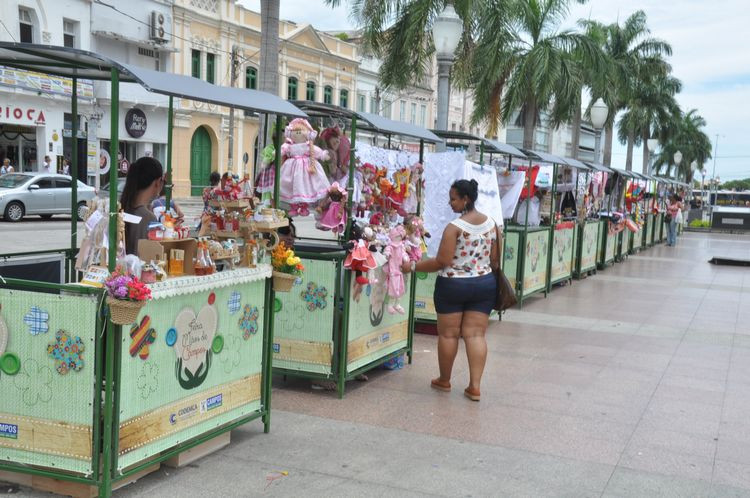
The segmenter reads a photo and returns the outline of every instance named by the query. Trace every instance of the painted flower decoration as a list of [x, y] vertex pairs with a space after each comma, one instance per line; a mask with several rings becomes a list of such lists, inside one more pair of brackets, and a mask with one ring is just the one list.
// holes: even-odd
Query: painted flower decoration
[[49, 356], [55, 360], [55, 368], [60, 375], [65, 375], [70, 371], [80, 371], [84, 365], [83, 352], [85, 351], [85, 347], [81, 338], [77, 336], [72, 336], [63, 330], [57, 330], [55, 337], [55, 342], [48, 345], [47, 351]]
[[241, 353], [241, 342], [239, 338], [231, 335], [228, 339], [221, 356], [221, 362], [225, 373], [231, 373], [234, 369], [240, 365], [242, 356]]
[[234, 314], [234, 313], [238, 312], [241, 306], [241, 294], [237, 291], [233, 291], [230, 295], [227, 303], [230, 314]]
[[29, 328], [30, 333], [35, 336], [47, 332], [49, 328], [48, 324], [49, 314], [37, 306], [32, 306], [31, 310], [24, 316], [23, 321]]
[[243, 338], [247, 340], [258, 332], [258, 322], [259, 312], [257, 307], [246, 304], [243, 309], [243, 316], [238, 321], [240, 329], [243, 331]]
[[22, 370], [14, 377], [14, 385], [18, 390], [23, 392], [22, 397], [23, 402], [28, 406], [34, 406], [40, 401], [44, 403], [49, 402], [52, 396], [52, 390], [50, 386], [52, 379], [52, 372], [49, 367], [42, 365], [40, 366], [36, 360], [28, 359], [23, 362]]
[[300, 295], [306, 303], [307, 309], [310, 311], [314, 311], [317, 309], [324, 309], [327, 304], [326, 300], [327, 294], [327, 289], [323, 286], [318, 287], [314, 282], [308, 282], [306, 290], [303, 290]]
[[137, 386], [143, 399], [147, 399], [158, 388], [159, 368], [158, 364], [151, 362], [147, 362], [142, 365], [140, 373], [137, 378]]

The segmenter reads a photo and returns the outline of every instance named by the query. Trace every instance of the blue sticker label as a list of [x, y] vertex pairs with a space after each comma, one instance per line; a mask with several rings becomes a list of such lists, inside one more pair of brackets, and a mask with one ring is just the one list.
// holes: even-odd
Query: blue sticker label
[[207, 399], [201, 402], [201, 412], [206, 412], [219, 407], [222, 406], [223, 400], [223, 394], [218, 394]]
[[0, 437], [5, 438], [14, 439], [18, 439], [18, 426], [11, 424], [0, 423]]
[[274, 343], [273, 346], [273, 352], [275, 353], [279, 353], [280, 351], [280, 344], [278, 343]]
[[382, 334], [380, 340], [381, 343], [385, 343], [389, 341], [390, 339], [390, 333], [387, 332], [387, 333]]
[[424, 309], [426, 306], [424, 301], [415, 301], [414, 304], [415, 308]]

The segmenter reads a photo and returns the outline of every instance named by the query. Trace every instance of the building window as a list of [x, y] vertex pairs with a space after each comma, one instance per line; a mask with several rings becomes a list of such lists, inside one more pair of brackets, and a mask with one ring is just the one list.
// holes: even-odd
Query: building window
[[253, 90], [257, 89], [257, 69], [253, 67], [249, 66], [246, 67], [245, 82], [245, 87], [249, 89], [253, 89]]
[[67, 47], [73, 48], [77, 47], [76, 40], [78, 28], [78, 23], [74, 21], [63, 19], [63, 28], [64, 46]]
[[422, 104], [420, 108], [419, 125], [423, 127], [425, 126], [426, 122], [426, 109], [427, 111], [426, 105]]
[[412, 124], [416, 124], [417, 107], [416, 103], [411, 103], [411, 108], [410, 121], [408, 121]]
[[360, 112], [366, 112], [366, 98], [364, 94], [358, 94], [358, 98], [357, 111]]
[[306, 85], [306, 100], [311, 101], [315, 101], [316, 95], [316, 86], [315, 82], [311, 81], [308, 81]]
[[288, 100], [297, 100], [297, 95], [298, 81], [296, 77], [289, 77], [288, 80], [287, 96]]
[[211, 53], [206, 53], [206, 81], [211, 84], [215, 83], [215, 54]]
[[370, 113], [375, 114], [379, 114], [378, 106], [376, 97], [371, 97], [370, 102]]
[[385, 99], [382, 112], [382, 116], [383, 116], [389, 119], [391, 118], [391, 112], [392, 102]]
[[324, 103], [327, 104], [332, 104], [333, 96], [333, 88], [330, 86], [325, 86], [324, 89]]
[[401, 100], [399, 104], [400, 105], [399, 110], [399, 120], [403, 122], [407, 121], [406, 120], [406, 102], [402, 100]]
[[198, 50], [191, 50], [191, 71], [192, 77], [201, 78], [201, 52]]
[[348, 90], [344, 89], [343, 88], [340, 92], [339, 99], [339, 103], [340, 107], [344, 108], [348, 108]]
[[27, 43], [33, 43], [33, 25], [31, 13], [28, 9], [19, 8], [19, 22], [20, 42]]

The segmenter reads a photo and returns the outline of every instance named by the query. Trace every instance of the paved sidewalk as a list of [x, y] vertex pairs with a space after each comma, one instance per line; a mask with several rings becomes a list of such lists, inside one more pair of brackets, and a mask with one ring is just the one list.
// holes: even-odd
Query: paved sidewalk
[[689, 233], [681, 237], [676, 248], [658, 246], [587, 279], [553, 291], [549, 298], [530, 299], [521, 311], [511, 311], [487, 333], [490, 351], [479, 404], [470, 402], [461, 393], [467, 382], [467, 366], [463, 350], [459, 351], [451, 394], [430, 390], [429, 379], [437, 374], [435, 337], [417, 335], [415, 363], [398, 372], [375, 371], [368, 382], [352, 382], [343, 401], [328, 392], [312, 391], [308, 382], [275, 380], [272, 434], [264, 435], [259, 422], [234, 431], [232, 446], [181, 470], [164, 469], [118, 492], [117, 496], [566, 496], [750, 496], [750, 268], [715, 267], [706, 262], [714, 255], [750, 257], [750, 237]]

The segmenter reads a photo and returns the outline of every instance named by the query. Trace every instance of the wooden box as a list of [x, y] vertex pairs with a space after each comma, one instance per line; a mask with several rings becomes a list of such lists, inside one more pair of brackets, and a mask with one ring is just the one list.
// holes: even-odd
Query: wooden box
[[184, 275], [195, 275], [194, 261], [197, 251], [197, 243], [195, 239], [191, 238], [180, 239], [156, 241], [141, 239], [138, 243], [138, 255], [140, 259], [146, 262], [155, 261], [167, 261], [170, 249], [177, 249], [185, 251], [184, 258]]

